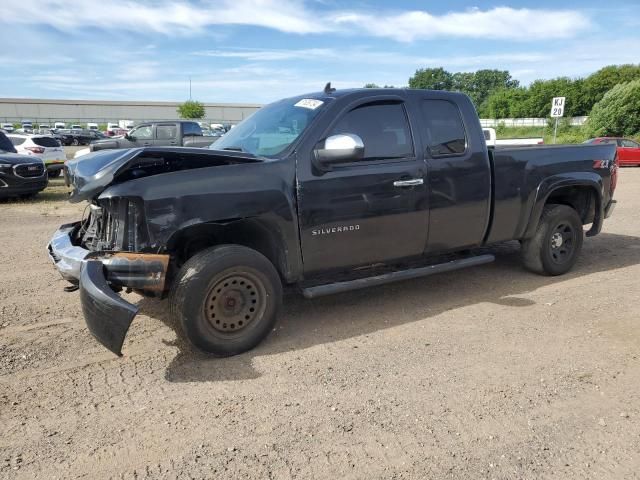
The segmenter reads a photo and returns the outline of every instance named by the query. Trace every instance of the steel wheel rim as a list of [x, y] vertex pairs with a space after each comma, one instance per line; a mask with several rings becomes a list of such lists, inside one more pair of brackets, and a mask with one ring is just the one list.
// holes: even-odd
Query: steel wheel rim
[[258, 319], [262, 317], [266, 308], [266, 290], [263, 283], [255, 274], [245, 271], [239, 272], [235, 271], [226, 275], [216, 282], [210, 290], [205, 301], [205, 317], [212, 328], [219, 334], [230, 336], [245, 330], [256, 323]]
[[567, 262], [572, 256], [575, 246], [575, 230], [570, 224], [562, 222], [556, 226], [553, 230], [549, 240], [550, 257], [553, 262], [557, 264], [562, 264]]

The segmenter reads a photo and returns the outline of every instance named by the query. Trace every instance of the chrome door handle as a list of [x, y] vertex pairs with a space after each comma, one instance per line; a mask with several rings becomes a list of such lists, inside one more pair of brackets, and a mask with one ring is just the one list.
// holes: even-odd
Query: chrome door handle
[[422, 185], [425, 181], [421, 178], [415, 178], [417, 179], [404, 180], [394, 181], [393, 185], [396, 187], [406, 187]]

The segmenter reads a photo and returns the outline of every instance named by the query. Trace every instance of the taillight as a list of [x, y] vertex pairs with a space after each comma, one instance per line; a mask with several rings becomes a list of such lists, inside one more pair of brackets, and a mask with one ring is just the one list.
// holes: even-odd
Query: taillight
[[25, 147], [25, 149], [33, 153], [38, 154], [42, 154], [46, 151], [45, 150], [43, 147]]
[[617, 151], [616, 152], [614, 158], [611, 174], [611, 180], [610, 193], [612, 196], [614, 192], [617, 185], [619, 163]]

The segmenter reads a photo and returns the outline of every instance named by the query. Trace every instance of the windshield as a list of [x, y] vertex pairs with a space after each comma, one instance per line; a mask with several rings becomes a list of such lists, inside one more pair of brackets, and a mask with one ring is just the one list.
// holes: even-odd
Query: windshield
[[258, 156], [274, 157], [279, 155], [295, 141], [323, 108], [325, 102], [315, 99], [303, 99], [298, 98], [282, 100], [263, 107], [225, 134], [209, 148], [216, 150], [236, 150]]

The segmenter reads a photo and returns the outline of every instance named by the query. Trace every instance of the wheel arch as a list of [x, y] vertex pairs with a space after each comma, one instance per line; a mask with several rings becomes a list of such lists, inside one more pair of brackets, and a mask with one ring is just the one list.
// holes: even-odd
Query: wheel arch
[[579, 214], [584, 225], [592, 223], [592, 227], [586, 235], [591, 236], [600, 232], [604, 218], [602, 200], [603, 184], [602, 179], [598, 174], [580, 173], [551, 177], [540, 184], [537, 190], [531, 214], [522, 238], [530, 238], [534, 235], [540, 220], [545, 205], [554, 204], [562, 204], [574, 208]]
[[275, 267], [283, 281], [289, 283], [294, 281], [295, 274], [288, 258], [288, 253], [284, 237], [275, 224], [256, 217], [249, 217], [213, 222], [206, 222], [189, 225], [175, 232], [168, 240], [166, 249], [180, 264], [185, 262], [196, 253], [206, 248], [218, 245], [227, 244], [241, 245], [257, 251], [266, 257]]

